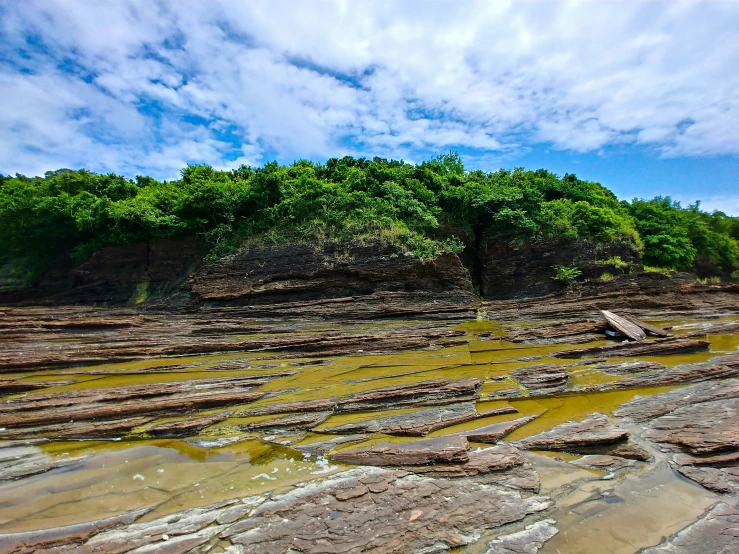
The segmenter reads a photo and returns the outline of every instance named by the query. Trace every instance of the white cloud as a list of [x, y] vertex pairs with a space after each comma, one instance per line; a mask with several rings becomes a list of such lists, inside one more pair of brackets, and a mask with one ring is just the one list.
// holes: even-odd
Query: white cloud
[[739, 155], [739, 4], [725, 2], [385, 2], [346, 0], [318, 3], [281, 0], [244, 2], [146, 1], [26, 0], [1, 7], [0, 30], [6, 62], [0, 64], [0, 172], [36, 173], [66, 165], [171, 177], [187, 162], [207, 162], [220, 167], [261, 162], [263, 156], [322, 157], [355, 152], [410, 158], [452, 148], [475, 149], [488, 158], [540, 144], [577, 152], [595, 151], [619, 143], [652, 148], [661, 156]]

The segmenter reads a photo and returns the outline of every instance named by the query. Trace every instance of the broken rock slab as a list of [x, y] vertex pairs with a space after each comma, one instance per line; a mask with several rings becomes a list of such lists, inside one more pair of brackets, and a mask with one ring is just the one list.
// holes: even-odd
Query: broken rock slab
[[547, 431], [523, 439], [514, 443], [519, 447], [529, 450], [546, 450], [578, 452], [584, 449], [611, 445], [627, 440], [630, 434], [627, 430], [616, 427], [605, 414], [594, 413], [579, 422], [567, 422], [556, 426]]
[[517, 429], [524, 426], [538, 417], [538, 415], [533, 415], [504, 422], [496, 423], [458, 433], [455, 435], [464, 436], [471, 442], [496, 443]]
[[334, 454], [332, 458], [336, 461], [361, 465], [386, 466], [400, 466], [445, 463], [464, 463], [469, 460], [467, 439], [459, 436], [449, 436], [403, 443], [382, 443], [372, 446], [358, 449], [341, 451]]

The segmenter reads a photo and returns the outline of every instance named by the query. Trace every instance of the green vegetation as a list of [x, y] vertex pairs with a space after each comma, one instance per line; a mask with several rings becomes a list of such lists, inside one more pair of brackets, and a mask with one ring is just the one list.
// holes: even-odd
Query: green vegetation
[[273, 162], [256, 169], [244, 166], [232, 171], [219, 171], [205, 165], [186, 166], [178, 180], [161, 182], [142, 175], [132, 180], [114, 174], [100, 175], [85, 171], [60, 170], [46, 173], [44, 177], [0, 177], [0, 263], [22, 264], [26, 271], [34, 272], [65, 253], [82, 260], [103, 246], [128, 244], [152, 238], [201, 236], [213, 246], [206, 260], [211, 262], [246, 245], [304, 241], [319, 245], [325, 242], [397, 244], [421, 258], [432, 258], [445, 251], [459, 252], [465, 248], [459, 237], [545, 238], [585, 237], [604, 242], [626, 239], [643, 249], [645, 263], [662, 268], [687, 269], [699, 261], [710, 275], [728, 274], [739, 267], [739, 218], [701, 211], [697, 205], [684, 208], [667, 198], [622, 202], [598, 183], [583, 181], [570, 174], [561, 178], [545, 170], [466, 171], [458, 154], [451, 153], [417, 165], [392, 160], [355, 158], [329, 159], [324, 165], [302, 160], [285, 167]]
[[619, 256], [616, 255], [604, 260], [597, 260], [597, 263], [603, 265], [609, 265], [614, 267], [624, 273], [631, 265], [629, 262], [625, 261]]
[[581, 270], [575, 266], [554, 266], [555, 275], [551, 278], [565, 285], [570, 285], [574, 283], [582, 274]]

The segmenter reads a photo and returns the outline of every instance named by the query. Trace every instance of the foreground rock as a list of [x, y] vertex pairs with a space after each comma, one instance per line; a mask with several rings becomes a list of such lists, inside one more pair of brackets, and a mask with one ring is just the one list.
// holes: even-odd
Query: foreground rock
[[721, 502], [715, 505], [696, 521], [659, 545], [654, 547], [642, 550], [640, 554], [736, 554], [739, 550], [739, 511], [736, 505]]
[[0, 550], [27, 554], [53, 548], [57, 552], [121, 553], [128, 552], [188, 552], [208, 543], [219, 542], [228, 552], [267, 554], [289, 552], [334, 553], [339, 552], [441, 552], [475, 543], [485, 530], [508, 524], [545, 509], [550, 505], [548, 499], [538, 496], [523, 497], [519, 492], [479, 483], [471, 479], [440, 479], [377, 468], [358, 468], [317, 481], [272, 498], [252, 497], [195, 509], [145, 522], [137, 522], [147, 511], [142, 511], [90, 523], [36, 532], [0, 535]]

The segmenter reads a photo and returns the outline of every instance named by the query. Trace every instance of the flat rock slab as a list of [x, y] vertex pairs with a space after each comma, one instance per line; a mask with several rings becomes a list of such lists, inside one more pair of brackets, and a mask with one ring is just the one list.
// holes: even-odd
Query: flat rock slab
[[435, 430], [456, 424], [476, 419], [483, 416], [477, 411], [474, 402], [465, 403], [431, 408], [414, 412], [383, 417], [356, 423], [352, 423], [339, 426], [317, 429], [318, 432], [333, 434], [379, 433], [400, 436], [423, 436]]
[[711, 455], [724, 452], [739, 450], [739, 398], [699, 403], [680, 407], [649, 422], [649, 431], [644, 433], [644, 436], [657, 442], [671, 444], [694, 455]]
[[467, 431], [456, 433], [457, 435], [466, 437], [470, 442], [496, 443], [512, 432], [539, 417], [538, 415], [534, 415], [499, 423], [492, 424]]
[[570, 461], [571, 464], [592, 469], [613, 470], [625, 467], [634, 466], [633, 462], [628, 461], [625, 458], [607, 455], [586, 455], [578, 459]]
[[536, 554], [542, 547], [544, 543], [556, 535], [559, 532], [555, 526], [556, 522], [551, 519], [546, 519], [529, 525], [523, 530], [516, 533], [501, 536], [490, 542], [489, 547], [485, 554]]
[[[702, 382], [657, 395], [641, 397], [624, 404], [614, 411], [614, 415], [638, 422], [642, 422], [662, 416], [682, 406], [688, 406], [716, 400], [735, 398], [739, 398], [739, 379], [729, 379], [719, 382]], [[722, 360], [729, 357], [728, 361], [739, 361], [739, 357], [735, 356], [716, 358], [704, 364], [695, 364], [703, 367], [708, 366], [723, 365]]]
[[640, 554], [737, 554], [739, 550], [739, 511], [736, 506], [723, 502], [715, 505], [696, 521], [659, 545], [654, 547], [642, 550]]
[[342, 451], [334, 454], [332, 458], [336, 461], [361, 465], [386, 466], [395, 466], [418, 465], [442, 463], [464, 463], [469, 460], [467, 439], [458, 436], [427, 439], [404, 443], [384, 443], [364, 448]]
[[612, 424], [609, 418], [602, 414], [594, 413], [584, 420], [579, 422], [568, 422], [558, 425], [547, 431], [521, 440], [515, 443], [522, 448], [530, 450], [578, 451], [583, 448], [599, 447], [625, 441], [629, 436], [629, 431], [618, 428]]
[[320, 485], [308, 486], [275, 498], [259, 506], [249, 518], [232, 526], [224, 535], [234, 544], [243, 545], [243, 553], [275, 554], [292, 551], [318, 553], [359, 552], [441, 552], [468, 545], [476, 541], [482, 530], [522, 519], [528, 513], [538, 512], [550, 504], [545, 499], [537, 496], [525, 498], [518, 493], [464, 479], [456, 480], [439, 479], [375, 469], [353, 469]]
[[413, 466], [405, 467], [408, 471], [441, 477], [449, 477], [453, 478], [466, 477], [488, 474], [492, 472], [504, 471], [515, 467], [524, 465], [525, 460], [519, 449], [511, 445], [498, 445], [493, 447], [469, 452], [467, 462], [455, 464], [440, 464]]

